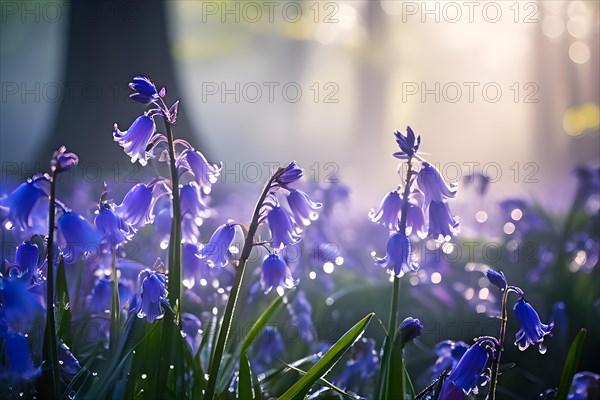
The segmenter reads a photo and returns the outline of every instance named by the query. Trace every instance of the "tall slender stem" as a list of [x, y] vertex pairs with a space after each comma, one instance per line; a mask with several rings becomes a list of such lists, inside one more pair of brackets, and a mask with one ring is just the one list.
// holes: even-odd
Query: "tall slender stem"
[[176, 165], [175, 143], [171, 124], [166, 116], [163, 116], [168, 144], [169, 161], [172, 189], [172, 206], [173, 214], [169, 244], [168, 267], [168, 297], [174, 313], [174, 321], [163, 321], [160, 355], [160, 362], [155, 387], [159, 396], [167, 389], [170, 365], [174, 370], [174, 392], [178, 398], [183, 397], [183, 390], [184, 370], [181, 345], [181, 338], [179, 333], [180, 325], [182, 281], [181, 248], [181, 211], [179, 191], [179, 178]]
[[254, 236], [258, 227], [261, 208], [263, 203], [271, 188], [273, 181], [279, 177], [285, 169], [279, 168], [273, 175], [266, 184], [256, 204], [253, 215], [244, 244], [236, 271], [235, 279], [232, 287], [218, 334], [217, 341], [211, 359], [209, 371], [209, 379], [205, 393], [204, 400], [210, 400], [214, 398], [218, 373], [224, 350], [231, 326], [234, 315], [239, 292], [242, 282], [246, 264], [254, 244]]
[[56, 173], [54, 169], [51, 174], [50, 189], [49, 216], [49, 226], [47, 244], [47, 272], [46, 321], [42, 353], [44, 364], [47, 364], [44, 369], [44, 374], [46, 379], [41, 380], [47, 385], [51, 385], [51, 391], [56, 399], [60, 396], [60, 387], [57, 342], [55, 319], [54, 290], [54, 244], [55, 214], [56, 192]]
[[502, 305], [501, 324], [498, 344], [497, 349], [497, 355], [494, 360], [492, 367], [490, 390], [490, 400], [496, 400], [496, 390], [498, 378], [500, 361], [504, 343], [506, 333], [507, 321], [507, 304], [509, 289], [505, 287], [502, 301]]
[[110, 331], [109, 350], [111, 351], [115, 351], [118, 345], [120, 338], [120, 317], [121, 313], [119, 293], [118, 288], [117, 263], [116, 247], [111, 249], [112, 262], [111, 263], [112, 267], [111, 271], [112, 279], [112, 296], [111, 319]]
[[[385, 360], [386, 370], [382, 371], [385, 375], [384, 383], [386, 386], [384, 389], [384, 396], [387, 392], [387, 386], [392, 378], [391, 373], [390, 362], [392, 355], [392, 349], [397, 328], [398, 306], [400, 280], [394, 273], [393, 278], [393, 282], [388, 329], [388, 335], [386, 339], [386, 348], [384, 353], [387, 359]], [[405, 185], [403, 193], [401, 208], [401, 214], [399, 226], [399, 230], [402, 234], [406, 234], [406, 228], [408, 204], [408, 198], [410, 194], [410, 185], [413, 173], [412, 168], [412, 157], [407, 160], [407, 172], [405, 180]], [[400, 378], [404, 380], [404, 370], [402, 372], [403, 376]], [[406, 398], [405, 397], [403, 392], [402, 399]], [[405, 389], [405, 384], [401, 386]]]
[[172, 203], [173, 215], [170, 239], [169, 248], [169, 273], [168, 286], [169, 298], [175, 313], [177, 325], [180, 323], [181, 299], [181, 294], [182, 282], [181, 278], [182, 274], [181, 269], [181, 212], [179, 194], [179, 182], [177, 168], [175, 164], [176, 158], [175, 146], [171, 123], [164, 116], [164, 120], [168, 143], [168, 148], [170, 160], [170, 171], [172, 186]]

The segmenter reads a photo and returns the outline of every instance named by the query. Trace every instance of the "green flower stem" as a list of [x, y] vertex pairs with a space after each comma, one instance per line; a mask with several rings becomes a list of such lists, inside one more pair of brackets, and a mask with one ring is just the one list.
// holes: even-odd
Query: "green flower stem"
[[168, 267], [168, 280], [167, 287], [169, 300], [174, 313], [172, 321], [166, 319], [162, 320], [162, 336], [160, 354], [160, 364], [155, 389], [159, 397], [163, 397], [168, 388], [168, 380], [170, 365], [174, 367], [173, 373], [174, 377], [174, 392], [178, 398], [183, 398], [183, 389], [184, 369], [182, 355], [180, 332], [181, 296], [182, 289], [181, 240], [181, 211], [179, 191], [179, 177], [176, 165], [175, 143], [171, 124], [166, 116], [163, 116], [168, 144], [169, 160], [172, 194], [172, 206], [173, 214], [169, 244]]
[[[383, 396], [385, 396], [390, 380], [395, 378], [390, 376], [391, 371], [390, 364], [392, 356], [392, 349], [397, 329], [398, 307], [399, 290], [400, 284], [400, 280], [394, 273], [393, 278], [393, 283], [387, 336], [386, 341], [386, 348], [384, 353], [386, 357], [385, 363], [386, 369], [382, 371], [385, 375]], [[405, 235], [406, 229], [407, 214], [408, 204], [408, 199], [410, 192], [410, 185], [413, 173], [412, 166], [412, 157], [407, 160], [407, 171], [401, 207], [401, 215], [399, 227], [399, 232]], [[402, 393], [400, 398], [405, 399], [405, 393]], [[405, 389], [405, 384], [401, 386]], [[401, 379], [405, 379], [404, 375]]]
[[165, 116], [164, 120], [168, 145], [170, 171], [172, 186], [172, 203], [173, 215], [169, 247], [169, 274], [168, 285], [169, 299], [174, 310], [177, 326], [180, 321], [182, 280], [181, 261], [181, 211], [179, 193], [179, 177], [175, 163], [176, 159], [175, 144], [171, 124]]
[[273, 175], [266, 184], [256, 204], [251, 222], [249, 226], [247, 234], [236, 271], [235, 279], [232, 287], [220, 327], [216, 344], [212, 354], [209, 372], [209, 379], [205, 393], [204, 400], [212, 400], [215, 394], [217, 378], [221, 361], [233, 319], [238, 296], [245, 270], [246, 264], [254, 244], [254, 236], [257, 230], [259, 223], [260, 211], [263, 203], [271, 188], [273, 182], [286, 170], [279, 168]]
[[116, 351], [120, 338], [120, 319], [121, 313], [119, 293], [118, 289], [117, 262], [116, 248], [111, 248], [111, 254], [112, 258], [111, 262], [112, 268], [111, 272], [112, 276], [112, 296], [111, 319], [110, 331], [109, 348], [110, 351]]
[[490, 400], [496, 400], [496, 390], [498, 378], [500, 361], [504, 343], [505, 339], [507, 323], [507, 304], [509, 289], [505, 287], [502, 302], [502, 306], [501, 323], [499, 339], [497, 349], [497, 355], [493, 363], [492, 367], [490, 390]]
[[54, 286], [54, 241], [55, 219], [56, 189], [56, 171], [54, 167], [51, 174], [50, 189], [49, 214], [49, 227], [47, 245], [47, 276], [46, 311], [46, 320], [42, 352], [43, 356], [43, 377], [40, 381], [43, 394], [47, 392], [49, 384], [51, 392], [55, 398], [60, 398], [60, 376], [58, 359], [57, 340], [55, 321]]

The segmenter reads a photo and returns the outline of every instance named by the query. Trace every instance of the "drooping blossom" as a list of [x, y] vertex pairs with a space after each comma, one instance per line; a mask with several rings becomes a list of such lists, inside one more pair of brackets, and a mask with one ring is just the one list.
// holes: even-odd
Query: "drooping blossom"
[[412, 244], [409, 238], [405, 235], [399, 232], [394, 232], [389, 237], [386, 249], [386, 257], [375, 259], [375, 263], [393, 273], [399, 278], [408, 272], [413, 272], [418, 270], [418, 264], [412, 260]]
[[17, 246], [15, 257], [15, 263], [18, 267], [22, 275], [27, 275], [30, 281], [34, 282], [38, 280], [39, 272], [38, 266], [39, 254], [39, 250], [37, 245], [30, 242], [30, 241], [26, 241]]
[[63, 244], [62, 248], [64, 259], [66, 263], [74, 263], [81, 255], [86, 256], [92, 254], [97, 254], [103, 235], [97, 230], [83, 217], [71, 211], [66, 211], [58, 218], [58, 230], [62, 238]]
[[459, 221], [453, 217], [449, 208], [447, 201], [438, 201], [432, 200], [429, 205], [428, 232], [429, 237], [436, 239], [440, 236], [444, 237], [454, 236], [458, 233]]
[[148, 224], [153, 222], [154, 218], [153, 209], [154, 201], [152, 188], [142, 182], [132, 187], [125, 196], [121, 204], [115, 208], [115, 212], [131, 226], [137, 230]]
[[46, 199], [49, 197], [42, 188], [42, 184], [48, 181], [43, 177], [35, 179], [29, 179], [16, 188], [11, 194], [4, 198], [0, 199], [0, 216], [10, 222], [9, 228], [15, 227], [20, 230], [25, 230], [33, 226], [32, 219], [32, 212], [37, 203], [42, 199]]
[[280, 255], [274, 253], [265, 257], [262, 264], [262, 273], [261, 284], [265, 293], [269, 293], [274, 287], [281, 287], [290, 288], [294, 287], [296, 283], [293, 278], [288, 266], [285, 261]]
[[521, 297], [515, 305], [513, 310], [516, 317], [520, 324], [521, 328], [517, 333], [515, 343], [521, 351], [526, 350], [529, 346], [538, 344], [540, 353], [545, 353], [546, 348], [543, 344], [544, 337], [551, 334], [551, 332], [554, 326], [554, 321], [547, 325], [542, 323], [535, 309], [522, 297]]
[[134, 229], [126, 223], [124, 219], [115, 213], [115, 209], [114, 204], [107, 202], [103, 202], [100, 206], [100, 210], [98, 210], [95, 219], [95, 224], [98, 230], [104, 235], [103, 240], [108, 243], [108, 245], [114, 248], [130, 239], [134, 233]]
[[312, 201], [307, 194], [302, 191], [295, 189], [291, 189], [287, 197], [288, 204], [297, 222], [301, 223], [306, 226], [310, 225], [311, 221], [315, 221], [318, 217], [318, 210], [322, 207], [321, 203]]
[[465, 398], [478, 383], [486, 368], [490, 356], [487, 341], [479, 341], [473, 345], [466, 351], [445, 380], [440, 393], [440, 399], [455, 399], [459, 400]]
[[210, 214], [210, 208], [204, 203], [200, 189], [200, 188], [196, 182], [191, 182], [191, 183], [180, 186], [180, 199], [181, 215], [189, 216], [194, 219], [198, 218], [202, 219], [208, 217]]
[[229, 249], [233, 242], [235, 235], [235, 229], [236, 225], [231, 223], [227, 223], [218, 227], [207, 244], [199, 251], [199, 257], [207, 262], [210, 267], [223, 267], [230, 261], [230, 254]]
[[140, 290], [137, 294], [133, 296], [130, 302], [130, 312], [136, 312], [139, 318], [146, 318], [147, 322], [151, 323], [164, 317], [164, 313], [163, 306], [170, 308], [169, 304], [166, 298], [167, 294], [166, 287], [166, 278], [162, 273], [148, 269], [144, 269], [140, 273], [138, 278]]
[[428, 207], [431, 201], [443, 202], [442, 201], [456, 196], [456, 190], [455, 185], [447, 185], [438, 170], [432, 165], [426, 162], [424, 162], [421, 169], [418, 173], [417, 178], [417, 182], [419, 187], [425, 196], [425, 201], [424, 208]]
[[147, 164], [147, 160], [152, 157], [151, 153], [146, 151], [146, 149], [150, 143], [155, 133], [156, 127], [155, 123], [152, 117], [145, 114], [136, 119], [132, 124], [127, 131], [120, 131], [117, 124], [114, 125], [113, 138], [123, 148], [125, 153], [131, 157], [131, 162], [134, 163], [138, 160], [143, 167]]
[[177, 157], [176, 164], [180, 175], [187, 171], [192, 174], [197, 185], [202, 188], [204, 193], [206, 194], [210, 193], [211, 187], [217, 180], [221, 172], [222, 166], [222, 162], [220, 165], [214, 164], [210, 164], [202, 153], [192, 148], [186, 149]]
[[369, 219], [373, 222], [381, 224], [389, 229], [394, 231], [398, 228], [399, 220], [399, 216], [402, 204], [402, 199], [400, 195], [397, 191], [393, 191], [386, 194], [376, 212], [373, 208], [369, 213]]
[[295, 223], [290, 216], [287, 211], [282, 208], [278, 203], [272, 205], [270, 211], [269, 210], [266, 217], [271, 233], [272, 248], [278, 250], [300, 241], [301, 239], [299, 227]]

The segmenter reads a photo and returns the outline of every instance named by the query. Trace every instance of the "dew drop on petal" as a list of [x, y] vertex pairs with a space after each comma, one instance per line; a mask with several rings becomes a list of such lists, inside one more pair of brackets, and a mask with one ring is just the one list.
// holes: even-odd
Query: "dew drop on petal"
[[540, 343], [539, 346], [539, 350], [540, 354], [545, 354], [547, 350], [547, 347], [542, 343]]

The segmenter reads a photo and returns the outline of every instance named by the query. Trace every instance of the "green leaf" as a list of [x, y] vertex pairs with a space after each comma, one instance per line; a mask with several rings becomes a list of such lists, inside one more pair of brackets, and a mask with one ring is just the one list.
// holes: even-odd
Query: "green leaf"
[[586, 336], [586, 329], [582, 328], [573, 341], [569, 350], [563, 369], [560, 381], [557, 398], [559, 400], [566, 400], [571, 387], [573, 378], [578, 368], [580, 358], [583, 348], [584, 341]]
[[283, 297], [277, 296], [265, 310], [254, 324], [244, 339], [242, 343], [241, 352], [246, 352], [254, 341], [258, 336], [261, 332], [268, 321], [283, 303]]
[[[324, 378], [321, 377], [319, 380], [320, 383], [326, 386], [345, 397], [353, 399], [360, 399], [361, 397], [357, 395], [348, 393], [343, 390], [335, 385]], [[286, 364], [285, 364], [288, 368], [297, 372], [301, 374], [305, 376], [306, 372], [292, 365]]]
[[71, 328], [71, 319], [70, 302], [66, 278], [64, 261], [62, 257], [60, 257], [57, 270], [57, 280], [56, 284], [57, 298], [57, 308], [58, 312], [59, 328], [58, 337], [69, 347], [71, 347], [72, 343], [70, 328]]
[[250, 362], [249, 361], [246, 352], [242, 351], [240, 355], [239, 372], [239, 378], [237, 388], [237, 395], [239, 399], [246, 399], [250, 400], [255, 398], [252, 383]]
[[309, 369], [305, 375], [301, 378], [278, 399], [281, 400], [293, 400], [302, 399], [309, 391], [313, 384], [325, 375], [337, 362], [350, 347], [361, 337], [375, 313], [371, 313], [366, 316], [340, 338], [325, 354], [314, 366]]
[[251, 366], [247, 354], [247, 352], [251, 345], [262, 331], [269, 320], [283, 303], [283, 297], [277, 296], [259, 317], [243, 340], [240, 352], [239, 369], [239, 379], [237, 388], [238, 392], [238, 398], [243, 399], [255, 399], [255, 397], [252, 382]]

